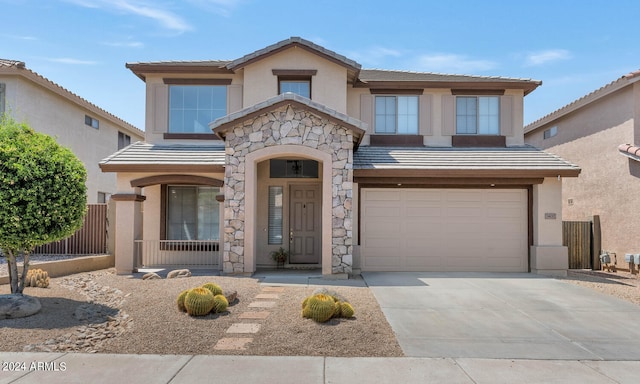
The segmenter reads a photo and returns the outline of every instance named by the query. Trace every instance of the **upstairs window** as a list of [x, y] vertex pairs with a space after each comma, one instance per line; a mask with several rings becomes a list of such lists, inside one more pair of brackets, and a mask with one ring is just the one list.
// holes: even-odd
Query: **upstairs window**
[[130, 136], [125, 134], [121, 132], [118, 132], [118, 150], [122, 149], [130, 145], [131, 141], [131, 140]]
[[311, 97], [311, 83], [310, 79], [308, 80], [280, 80], [279, 82], [280, 94], [290, 92], [304, 97], [310, 99]]
[[99, 120], [96, 119], [88, 115], [85, 115], [85, 125], [87, 125], [93, 128], [98, 129], [99, 129]]
[[379, 134], [418, 134], [418, 96], [375, 96], [375, 132]]
[[5, 97], [6, 88], [6, 84], [2, 83], [0, 83], [0, 115], [4, 114], [5, 112], [6, 106], [5, 108], [5, 103], [6, 95]]
[[227, 87], [218, 85], [169, 85], [169, 133], [211, 133], [209, 123], [227, 114]]
[[495, 96], [458, 96], [456, 99], [456, 134], [498, 135], [500, 132], [500, 110], [499, 97]]
[[556, 136], [558, 131], [558, 127], [556, 126], [554, 126], [544, 131], [543, 136], [543, 137], [545, 140], [550, 138]]

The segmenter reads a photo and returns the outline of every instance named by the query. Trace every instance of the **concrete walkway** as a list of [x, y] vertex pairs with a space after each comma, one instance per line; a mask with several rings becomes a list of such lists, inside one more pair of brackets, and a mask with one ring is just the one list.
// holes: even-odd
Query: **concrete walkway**
[[249, 383], [308, 384], [409, 383], [453, 383], [470, 384], [477, 383], [505, 384], [522, 383], [638, 383], [639, 362], [522, 360], [505, 359], [501, 360], [484, 359], [376, 358], [288, 357], [239, 356], [141, 355], [29, 353], [0, 353], [0, 383], [45, 383], [49, 384], [90, 383], [162, 383], [181, 384], [204, 383], [244, 384]]

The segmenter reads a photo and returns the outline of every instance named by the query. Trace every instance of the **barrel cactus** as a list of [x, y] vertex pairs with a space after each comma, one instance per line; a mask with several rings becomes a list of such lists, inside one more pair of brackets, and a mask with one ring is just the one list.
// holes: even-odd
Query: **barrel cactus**
[[203, 285], [202, 284], [202, 288], [205, 288], [211, 291], [214, 296], [218, 295], [223, 294], [223, 290], [222, 289], [218, 284], [211, 282]]
[[189, 291], [189, 289], [182, 291], [178, 296], [176, 301], [177, 303], [178, 309], [182, 312], [186, 312], [185, 302], [185, 298], [187, 294]]
[[351, 318], [355, 315], [355, 311], [353, 307], [350, 303], [346, 302], [339, 302], [340, 310], [340, 315], [338, 316], [345, 318]]
[[215, 304], [214, 297], [210, 290], [200, 287], [189, 290], [185, 297], [184, 301], [184, 305], [188, 314], [192, 316], [202, 316], [206, 315], [211, 312]]
[[28, 269], [25, 281], [25, 285], [33, 287], [46, 288], [49, 286], [50, 280], [47, 272], [40, 269]]
[[229, 304], [226, 297], [221, 294], [219, 294], [214, 296], [214, 303], [213, 312], [218, 313], [225, 312]]
[[303, 309], [302, 313], [303, 317], [312, 319], [318, 322], [326, 322], [334, 316], [336, 305], [332, 296], [321, 294], [317, 294], [308, 298], [306, 305]]

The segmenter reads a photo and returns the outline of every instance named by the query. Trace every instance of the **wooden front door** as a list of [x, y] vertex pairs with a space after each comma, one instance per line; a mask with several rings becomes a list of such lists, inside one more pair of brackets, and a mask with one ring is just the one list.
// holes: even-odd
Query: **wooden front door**
[[319, 264], [321, 255], [321, 184], [295, 184], [290, 186], [290, 257], [289, 264]]

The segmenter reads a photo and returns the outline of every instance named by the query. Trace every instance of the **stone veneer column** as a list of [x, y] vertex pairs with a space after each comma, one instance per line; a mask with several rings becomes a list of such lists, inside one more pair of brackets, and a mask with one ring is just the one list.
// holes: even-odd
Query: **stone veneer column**
[[323, 183], [332, 183], [332, 261], [332, 274], [352, 273], [353, 230], [352, 225], [353, 174], [353, 137], [349, 129], [304, 109], [296, 109], [290, 105], [286, 105], [238, 124], [226, 136], [226, 158], [225, 179], [223, 273], [240, 273], [245, 272], [245, 196], [245, 171], [246, 167], [245, 160], [247, 154], [272, 146], [285, 145], [303, 146], [331, 154], [332, 158], [332, 180], [323, 180]]

